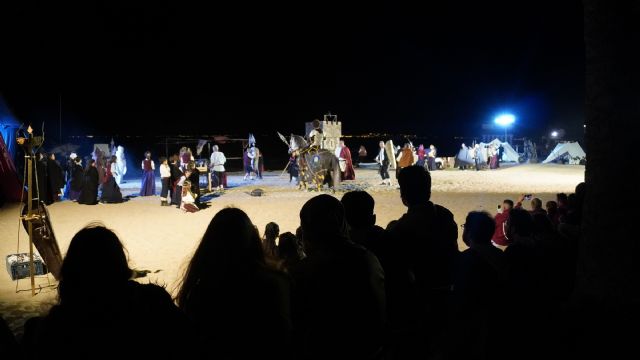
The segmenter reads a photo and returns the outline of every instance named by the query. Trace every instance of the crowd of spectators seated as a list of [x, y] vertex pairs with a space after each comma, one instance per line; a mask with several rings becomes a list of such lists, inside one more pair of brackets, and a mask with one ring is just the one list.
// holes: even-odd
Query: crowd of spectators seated
[[[300, 226], [295, 233], [280, 233], [277, 223], [268, 224], [262, 237], [246, 213], [236, 208], [224, 208], [214, 215], [187, 267], [174, 299], [162, 286], [134, 282], [124, 247], [113, 231], [95, 223], [74, 235], [63, 263], [57, 304], [45, 316], [27, 320], [23, 337], [18, 342], [0, 321], [1, 349], [15, 358], [43, 358], [54, 349], [61, 357], [105, 357], [246, 359], [250, 358], [311, 359], [349, 358], [354, 359], [530, 359], [554, 355], [561, 357], [571, 351], [571, 332], [565, 310], [574, 284], [584, 185], [579, 185], [573, 195], [560, 194], [543, 209], [541, 199], [532, 198], [527, 210], [523, 197], [514, 202], [506, 198], [496, 216], [482, 211], [468, 212], [463, 224], [456, 224], [450, 210], [431, 202], [431, 175], [421, 167], [409, 166], [398, 173], [401, 199], [408, 211], [384, 229], [376, 225], [374, 198], [362, 191], [347, 192], [340, 201], [331, 195], [317, 195], [305, 203], [299, 212]], [[460, 251], [457, 242], [459, 229], [467, 249]]]

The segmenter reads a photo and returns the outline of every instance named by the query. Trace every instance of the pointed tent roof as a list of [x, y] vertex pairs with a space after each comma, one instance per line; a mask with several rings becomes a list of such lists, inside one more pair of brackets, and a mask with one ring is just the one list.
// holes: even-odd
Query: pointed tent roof
[[20, 122], [15, 118], [0, 93], [0, 125], [4, 126], [8, 126], [13, 128], [17, 128], [20, 126]]
[[578, 142], [567, 142], [563, 143], [558, 143], [554, 149], [549, 155], [542, 163], [548, 163], [553, 161], [563, 156], [567, 155], [573, 160], [577, 160], [576, 163], [579, 163], [580, 160], [586, 159], [586, 154]]
[[20, 201], [21, 191], [21, 186], [12, 158], [9, 153], [4, 141], [4, 135], [0, 134], [0, 197], [4, 201]]
[[497, 138], [493, 140], [489, 143], [498, 146], [502, 145], [503, 147], [503, 155], [502, 159], [503, 161], [512, 162], [519, 162], [519, 155], [508, 142], [502, 142], [498, 139]]
[[11, 159], [15, 159], [16, 153], [16, 149], [15, 134], [16, 130], [20, 127], [20, 123], [14, 116], [4, 100], [4, 99], [0, 93], [0, 133], [4, 139], [6, 148], [11, 155]]
[[509, 162], [519, 162], [519, 155], [508, 142], [502, 142], [497, 138], [488, 143], [479, 143], [480, 147], [483, 154], [483, 158], [486, 158], [486, 152], [485, 145], [494, 145], [497, 149], [501, 144], [503, 147], [503, 152], [502, 161]]
[[16, 170], [14, 162], [16, 151], [16, 143], [15, 136], [16, 130], [20, 127], [20, 123], [13, 115], [0, 94], [0, 196], [3, 200], [10, 201], [20, 201], [21, 189], [21, 185]]

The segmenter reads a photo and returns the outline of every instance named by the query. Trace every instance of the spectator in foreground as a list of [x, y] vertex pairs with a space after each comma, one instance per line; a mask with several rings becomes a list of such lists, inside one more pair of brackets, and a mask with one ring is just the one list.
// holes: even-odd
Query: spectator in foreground
[[[122, 354], [143, 358], [176, 358], [190, 353], [190, 326], [184, 316], [178, 309], [165, 289], [155, 284], [141, 284], [131, 279], [132, 271], [129, 267], [122, 243], [112, 231], [99, 224], [90, 224], [75, 235], [72, 239], [62, 265], [58, 290], [59, 301], [44, 318], [31, 318], [25, 326], [25, 348], [32, 352], [33, 357], [49, 356], [51, 349], [57, 349], [66, 358], [81, 358], [97, 351], [105, 358], [120, 358]], [[162, 346], [150, 346], [150, 344], [162, 344]]]
[[271, 222], [266, 225], [262, 241], [263, 248], [266, 256], [274, 259], [278, 259], [278, 249], [276, 244], [276, 240], [279, 235], [279, 225], [273, 222]]
[[211, 221], [189, 264], [177, 296], [178, 305], [195, 325], [200, 354], [209, 358], [219, 358], [224, 359], [287, 358], [290, 353], [290, 340], [291, 328], [289, 298], [289, 282], [285, 275], [271, 268], [267, 264], [258, 231], [246, 214], [242, 210], [234, 208], [225, 208], [218, 212]]
[[384, 274], [377, 258], [363, 247], [350, 241], [343, 206], [337, 199], [328, 195], [319, 195], [309, 200], [300, 211], [303, 242], [307, 256], [299, 265], [293, 273], [295, 284], [292, 300], [296, 338], [297, 354], [300, 358], [325, 359], [336, 357], [358, 359], [373, 359], [380, 354], [384, 335], [385, 309]]
[[502, 329], [500, 319], [501, 311], [496, 311], [496, 306], [500, 306], [498, 299], [504, 299], [505, 269], [504, 252], [492, 245], [491, 240], [496, 227], [491, 215], [485, 212], [472, 211], [468, 214], [465, 221], [462, 239], [469, 248], [462, 252], [459, 257], [453, 289], [453, 332], [450, 336], [452, 343], [448, 352], [453, 359], [486, 359], [495, 357], [495, 352], [501, 345], [492, 337]]
[[376, 225], [376, 216], [374, 212], [375, 201], [371, 195], [364, 191], [352, 191], [345, 194], [341, 200], [345, 210], [346, 220], [349, 226], [349, 234], [352, 241], [363, 246], [378, 256], [381, 249], [384, 233], [384, 229]]
[[285, 232], [279, 236], [279, 242], [277, 248], [277, 250], [279, 257], [282, 261], [282, 266], [287, 272], [292, 273], [305, 256], [300, 240], [291, 232]]
[[435, 356], [441, 350], [436, 347], [442, 344], [448, 321], [447, 316], [453, 279], [453, 272], [458, 254], [457, 235], [457, 226], [451, 212], [447, 209], [430, 201], [431, 191], [431, 176], [425, 168], [410, 165], [399, 172], [400, 195], [403, 203], [409, 209], [397, 222], [388, 226], [382, 261], [387, 279], [388, 306], [391, 329], [397, 336], [394, 341], [394, 355], [400, 358], [409, 357], [413, 354], [423, 354], [423, 357]]

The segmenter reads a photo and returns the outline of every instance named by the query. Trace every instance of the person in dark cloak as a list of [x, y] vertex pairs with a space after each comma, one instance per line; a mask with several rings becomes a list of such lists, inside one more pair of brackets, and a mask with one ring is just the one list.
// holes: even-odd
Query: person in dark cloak
[[53, 203], [53, 200], [49, 190], [49, 186], [47, 166], [47, 159], [44, 153], [38, 153], [36, 157], [37, 157], [36, 165], [36, 169], [35, 173], [37, 181], [33, 182], [38, 186], [34, 187], [33, 195], [34, 199], [37, 196], [39, 200], [44, 202], [47, 206]]
[[115, 155], [112, 155], [108, 165], [106, 169], [106, 179], [103, 185], [103, 188], [101, 196], [101, 202], [106, 203], [119, 203], [123, 202], [122, 194], [118, 185], [115, 179], [115, 174], [117, 170], [116, 163], [117, 159]]
[[65, 165], [63, 169], [65, 177], [65, 187], [63, 193], [63, 198], [70, 200], [71, 181], [73, 176], [73, 171], [75, 163], [75, 159], [77, 158], [77, 154], [71, 153], [67, 159]]
[[55, 154], [52, 153], [47, 156], [47, 173], [49, 189], [50, 194], [52, 202], [59, 201], [60, 197], [61, 190], [64, 186], [64, 177], [62, 169], [60, 165], [55, 158]]
[[84, 173], [83, 186], [80, 196], [77, 203], [88, 205], [94, 205], [98, 203], [97, 199], [98, 195], [99, 177], [98, 171], [96, 167], [96, 161], [92, 159], [88, 162], [87, 168]]
[[82, 158], [76, 157], [71, 171], [71, 175], [69, 195], [69, 200], [74, 201], [78, 201], [83, 187], [84, 177], [84, 169], [82, 166]]

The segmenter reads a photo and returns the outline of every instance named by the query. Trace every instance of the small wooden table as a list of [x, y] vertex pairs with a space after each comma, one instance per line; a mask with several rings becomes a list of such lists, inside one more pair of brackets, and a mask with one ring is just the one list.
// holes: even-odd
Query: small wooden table
[[211, 192], [212, 190], [212, 184], [211, 173], [208, 168], [209, 167], [204, 166], [202, 167], [197, 167], [198, 171], [199, 170], [201, 175], [204, 173], [208, 174], [207, 175], [207, 188], [208, 192]]

